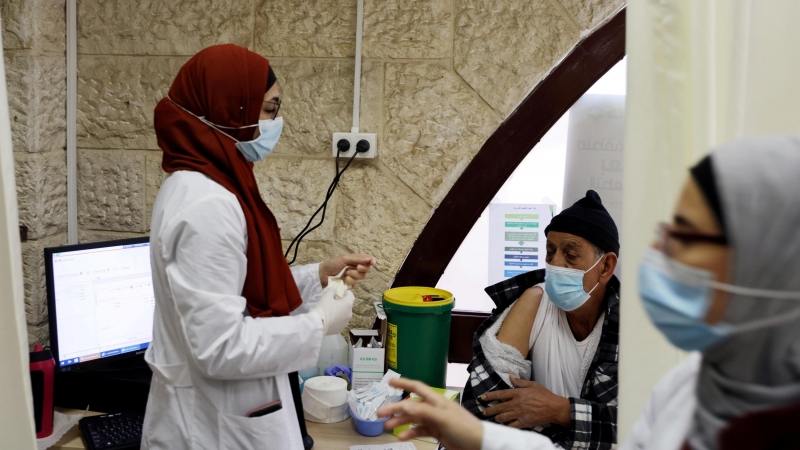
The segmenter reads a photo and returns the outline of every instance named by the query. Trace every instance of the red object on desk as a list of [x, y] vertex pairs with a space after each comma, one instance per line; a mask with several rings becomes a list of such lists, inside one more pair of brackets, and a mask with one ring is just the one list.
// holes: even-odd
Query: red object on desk
[[30, 371], [33, 399], [35, 426], [36, 424], [36, 435], [37, 439], [43, 438], [51, 435], [53, 430], [53, 420], [54, 416], [53, 403], [54, 370], [55, 364], [50, 350], [43, 350], [41, 344], [35, 344], [33, 352], [30, 353]]

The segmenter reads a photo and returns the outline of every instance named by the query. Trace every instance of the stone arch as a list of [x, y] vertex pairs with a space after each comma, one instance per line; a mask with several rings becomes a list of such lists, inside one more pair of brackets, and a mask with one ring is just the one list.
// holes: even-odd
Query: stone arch
[[485, 143], [456, 181], [430, 219], [414, 244], [393, 282], [393, 286], [435, 286], [460, 245], [491, 200], [520, 163], [558, 119], [601, 77], [625, 56], [625, 9], [577, 45], [527, 97]]

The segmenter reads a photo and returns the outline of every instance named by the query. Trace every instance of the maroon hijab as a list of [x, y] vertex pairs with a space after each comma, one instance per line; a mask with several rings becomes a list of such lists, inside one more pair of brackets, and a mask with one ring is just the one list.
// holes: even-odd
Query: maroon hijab
[[[269, 63], [267, 59], [242, 47], [230, 44], [207, 47], [193, 57], [181, 68], [170, 89], [168, 98], [162, 99], [155, 108], [155, 129], [159, 146], [163, 151], [162, 168], [169, 173], [182, 170], [199, 172], [226, 188], [237, 197], [245, 216], [248, 236], [247, 259], [247, 274], [242, 293], [246, 300], [250, 315], [254, 317], [286, 316], [303, 302], [282, 250], [280, 231], [275, 218], [262, 199], [253, 172], [253, 165], [244, 158], [232, 139], [184, 111], [181, 107], [219, 126], [234, 127], [257, 124], [267, 84]], [[240, 130], [224, 129], [226, 133], [242, 141], [252, 140], [254, 127]]]

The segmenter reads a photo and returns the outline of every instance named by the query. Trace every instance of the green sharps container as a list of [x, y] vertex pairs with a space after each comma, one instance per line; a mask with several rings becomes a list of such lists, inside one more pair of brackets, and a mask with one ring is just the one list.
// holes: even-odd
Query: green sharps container
[[404, 377], [421, 381], [433, 387], [446, 388], [446, 374], [451, 318], [451, 312], [456, 301], [450, 292], [441, 289], [420, 287], [401, 287], [388, 290], [384, 294], [382, 303], [387, 316], [387, 334], [386, 357], [389, 368], [399, 373]]

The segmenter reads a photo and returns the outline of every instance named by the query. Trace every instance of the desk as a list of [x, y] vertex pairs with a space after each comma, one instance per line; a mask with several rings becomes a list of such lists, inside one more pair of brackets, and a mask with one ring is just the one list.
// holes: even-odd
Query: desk
[[[351, 418], [343, 422], [332, 424], [322, 424], [306, 422], [308, 431], [315, 441], [314, 450], [349, 450], [349, 446], [354, 445], [379, 444], [399, 442], [391, 433], [385, 433], [376, 437], [366, 437], [359, 434], [355, 429]], [[52, 449], [85, 449], [79, 428], [76, 424]], [[412, 441], [418, 450], [436, 450], [435, 444], [416, 440]], [[55, 408], [60, 412], [66, 414], [80, 414], [82, 411], [59, 408]], [[89, 411], [88, 416], [102, 414]]]

